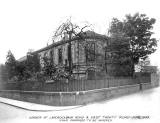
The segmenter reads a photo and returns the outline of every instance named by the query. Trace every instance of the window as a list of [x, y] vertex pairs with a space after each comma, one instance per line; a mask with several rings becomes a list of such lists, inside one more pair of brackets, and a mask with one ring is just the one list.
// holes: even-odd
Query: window
[[58, 49], [58, 61], [60, 65], [62, 62], [62, 49], [60, 49], [62, 48]]
[[50, 53], [50, 57], [53, 57], [53, 51], [51, 49]]
[[85, 48], [86, 56], [86, 61], [89, 62], [94, 62], [95, 60], [95, 43], [88, 43]]
[[68, 49], [67, 53], [68, 51], [68, 61], [71, 61], [72, 60], [71, 51], [71, 47], [69, 43], [67, 51]]
[[53, 50], [50, 51], [50, 57], [52, 63], [53, 61]]

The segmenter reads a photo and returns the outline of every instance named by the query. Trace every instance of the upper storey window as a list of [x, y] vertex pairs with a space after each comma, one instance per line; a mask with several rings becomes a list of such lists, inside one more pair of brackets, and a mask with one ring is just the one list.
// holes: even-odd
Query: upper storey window
[[62, 62], [62, 48], [59, 48], [58, 51], [58, 63], [61, 64]]
[[94, 62], [95, 60], [95, 43], [90, 43], [86, 44], [85, 50], [86, 54], [86, 62]]

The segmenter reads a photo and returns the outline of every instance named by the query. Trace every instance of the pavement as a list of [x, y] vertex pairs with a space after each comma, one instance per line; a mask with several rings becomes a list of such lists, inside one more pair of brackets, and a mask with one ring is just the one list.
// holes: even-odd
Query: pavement
[[38, 104], [27, 102], [15, 100], [6, 98], [0, 97], [0, 103], [2, 103], [13, 106], [19, 108], [32, 111], [43, 111], [41, 112], [46, 111], [56, 111], [67, 110], [76, 108], [81, 107], [81, 105], [77, 106], [54, 106], [44, 105]]

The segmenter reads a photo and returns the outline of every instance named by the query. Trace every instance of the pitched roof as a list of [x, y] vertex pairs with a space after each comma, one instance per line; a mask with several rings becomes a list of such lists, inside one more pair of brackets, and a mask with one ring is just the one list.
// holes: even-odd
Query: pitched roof
[[[62, 39], [61, 41], [55, 42], [52, 44], [38, 50], [33, 52], [33, 53], [37, 53], [50, 49], [50, 48], [58, 46], [62, 44], [67, 43], [71, 41], [71, 42], [77, 40], [81, 38], [79, 37], [74, 37], [70, 40], [66, 40]], [[88, 31], [82, 33], [81, 36], [82, 37], [86, 39], [87, 38], [103, 39], [108, 39], [108, 37], [107, 36], [96, 33], [93, 31], [88, 30]]]

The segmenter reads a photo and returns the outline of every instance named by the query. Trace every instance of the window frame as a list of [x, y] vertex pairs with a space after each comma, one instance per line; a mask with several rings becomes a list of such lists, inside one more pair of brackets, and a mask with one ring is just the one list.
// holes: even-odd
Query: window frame
[[86, 60], [87, 64], [89, 62], [95, 62], [96, 60], [96, 54], [95, 56], [96, 52], [95, 47], [96, 46], [95, 42], [90, 42], [86, 44], [85, 49]]
[[62, 49], [63, 48], [58, 48], [58, 64], [62, 64], [63, 62]]

